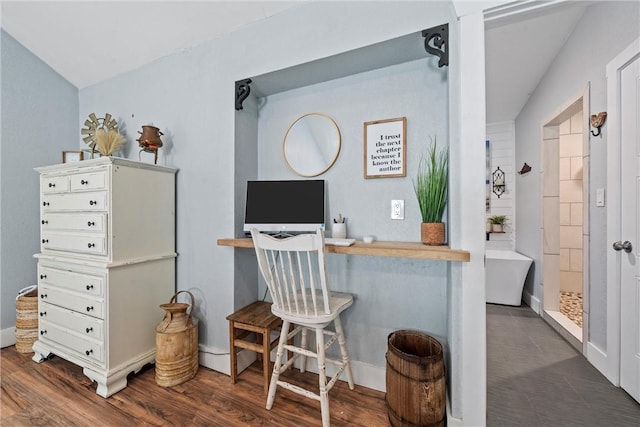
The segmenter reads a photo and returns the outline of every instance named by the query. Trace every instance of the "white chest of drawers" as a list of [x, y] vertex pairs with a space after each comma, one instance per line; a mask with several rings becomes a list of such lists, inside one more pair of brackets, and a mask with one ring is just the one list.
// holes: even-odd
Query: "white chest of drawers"
[[127, 386], [127, 375], [155, 359], [155, 326], [162, 320], [163, 312], [158, 305], [168, 302], [175, 290], [175, 169], [109, 157], [58, 165], [36, 169], [40, 174], [41, 252], [35, 255], [38, 260], [39, 322], [39, 338], [34, 345], [34, 361], [42, 362], [52, 353], [83, 367], [83, 373], [97, 383], [97, 394], [107, 397]]

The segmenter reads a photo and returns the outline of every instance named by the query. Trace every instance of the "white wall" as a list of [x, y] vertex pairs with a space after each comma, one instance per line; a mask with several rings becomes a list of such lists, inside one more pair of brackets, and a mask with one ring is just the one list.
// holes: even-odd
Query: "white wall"
[[0, 341], [1, 346], [11, 345], [14, 338], [15, 314], [15, 297], [19, 289], [37, 283], [36, 264], [33, 254], [39, 252], [39, 176], [33, 169], [37, 167], [61, 162], [61, 151], [77, 149], [76, 143], [80, 134], [77, 126], [78, 106], [78, 90], [4, 31], [1, 31], [1, 90], [0, 201], [2, 215], [0, 219], [0, 278], [1, 308], [0, 329], [2, 333]]
[[[415, 288], [405, 303], [413, 305], [412, 310], [424, 309], [423, 296], [434, 296], [434, 317], [445, 323], [451, 349], [449, 368], [453, 415], [474, 425], [483, 423], [485, 410], [484, 281], [474, 279], [483, 275], [482, 256], [484, 249], [481, 180], [484, 163], [474, 163], [484, 152], [472, 142], [484, 137], [484, 114], [470, 101], [466, 110], [459, 108], [461, 91], [475, 99], [483, 94], [473, 92], [474, 80], [461, 77], [465, 53], [458, 47], [459, 31], [451, 2], [317, 2], [303, 5], [200, 46], [161, 59], [149, 65], [80, 91], [78, 110], [73, 113], [74, 119], [64, 121], [73, 131], [71, 136], [60, 136], [75, 141], [73, 148], [84, 147], [77, 133], [89, 112], [115, 114], [130, 143], [124, 151], [125, 157], [138, 159], [137, 132], [141, 125], [152, 122], [165, 132], [159, 163], [177, 167], [177, 213], [178, 289], [191, 289], [196, 295], [204, 365], [228, 373], [228, 356], [215, 354], [228, 352], [226, 315], [256, 295], [251, 286], [257, 271], [240, 267], [251, 261], [251, 256], [233, 248], [215, 246], [217, 238], [237, 235], [243, 214], [238, 211], [245, 180], [257, 176], [257, 144], [242, 145], [243, 141], [251, 141], [255, 132], [250, 123], [235, 126], [239, 114], [257, 115], [257, 105], [245, 101], [246, 112], [234, 112], [234, 81], [263, 74], [394, 38], [446, 22], [450, 23], [450, 75], [448, 116], [449, 123], [436, 125], [452, 129], [451, 196], [449, 209], [450, 240], [456, 248], [471, 249], [472, 261], [463, 265], [453, 263], [442, 269], [439, 262], [420, 263], [408, 260], [382, 265], [368, 258], [353, 259], [340, 274], [351, 281], [350, 274], [360, 271], [378, 272], [376, 287], [396, 286], [399, 295], [407, 291], [401, 285], [407, 274], [415, 282], [417, 276], [433, 276], [433, 289]], [[476, 46], [477, 34], [482, 35], [481, 20], [473, 19], [472, 29], [466, 33], [467, 51], [474, 53], [472, 61], [466, 63], [470, 72], [482, 67], [482, 43]], [[410, 231], [388, 231], [383, 224], [372, 223], [367, 229], [384, 229], [387, 236], [404, 236]], [[370, 360], [378, 364], [384, 340], [376, 340]], [[37, 222], [27, 224], [23, 232], [37, 239], [39, 228]], [[369, 312], [367, 321], [376, 329], [376, 312]], [[356, 340], [354, 352], [364, 354], [360, 343]], [[414, 88], [402, 86], [406, 95], [411, 97]], [[403, 326], [386, 324], [379, 328], [386, 330]], [[401, 180], [402, 192], [406, 192], [408, 179]], [[52, 156], [41, 163], [50, 164], [58, 161]], [[40, 148], [45, 138], [34, 138]], [[405, 305], [388, 309], [401, 311]], [[458, 89], [462, 79], [466, 90]], [[74, 102], [61, 101], [75, 108]], [[376, 293], [366, 296], [375, 300]]]
[[[516, 165], [527, 161], [535, 170], [541, 167], [541, 156], [542, 126], [583, 94], [584, 86], [590, 83], [591, 114], [606, 110], [606, 88], [605, 65], [638, 36], [640, 9], [640, 3], [635, 2], [604, 2], [590, 6], [554, 62], [534, 92], [516, 120]], [[590, 295], [589, 340], [606, 352], [606, 265], [602, 262], [610, 245], [606, 241], [606, 208], [595, 207], [595, 192], [597, 188], [604, 188], [606, 184], [606, 123], [601, 136], [590, 138], [590, 163], [584, 167], [589, 169], [589, 200], [585, 202], [585, 209], [589, 210]], [[532, 283], [528, 282], [525, 290], [542, 300], [541, 271], [538, 266], [541, 260], [541, 187], [536, 173], [525, 179], [516, 180], [517, 193], [528, 197], [519, 197], [516, 202], [518, 216], [516, 249], [534, 259], [536, 263], [535, 276]]]
[[[161, 59], [150, 65], [81, 91], [79, 121], [92, 111], [107, 111], [117, 116], [126, 128], [130, 145], [125, 155], [137, 159], [136, 132], [142, 124], [152, 120], [165, 134], [159, 162], [178, 167], [177, 196], [178, 288], [192, 290], [198, 299], [196, 315], [202, 319], [200, 341], [207, 352], [220, 353], [228, 352], [226, 315], [258, 295], [249, 285], [255, 273], [239, 266], [251, 261], [251, 255], [238, 255], [239, 250], [214, 245], [217, 238], [238, 235], [243, 214], [235, 209], [244, 190], [245, 181], [256, 174], [246, 164], [255, 162], [250, 136], [243, 135], [233, 144], [239, 130], [234, 128], [234, 119], [246, 113], [234, 111], [233, 94], [235, 80], [267, 73], [418, 31], [453, 19], [453, 9], [447, 2], [370, 2], [320, 3], [303, 5], [186, 52]], [[439, 262], [383, 261], [355, 257], [346, 261], [340, 279], [347, 283], [360, 271], [370, 271], [375, 280], [369, 295], [360, 287], [363, 304], [369, 299], [381, 305], [381, 295], [391, 292], [408, 297], [401, 305], [395, 302], [384, 308], [390, 313], [405, 311], [412, 301], [421, 301], [409, 310], [416, 313], [427, 307], [434, 312], [421, 319], [435, 320], [437, 324], [422, 324], [422, 330], [446, 331], [447, 271]], [[371, 343], [357, 339], [352, 345], [362, 364], [383, 368], [387, 331], [413, 323], [399, 321], [380, 324], [375, 311], [369, 311], [363, 319], [348, 319], [356, 337], [367, 321], [371, 327], [363, 334]], [[365, 231], [400, 240], [410, 235], [411, 217], [391, 230], [387, 214], [388, 200], [383, 201], [380, 216], [354, 223], [352, 232], [362, 235]], [[399, 186], [388, 187], [384, 200], [400, 195], [407, 201], [406, 215], [411, 215], [411, 187], [407, 179], [372, 180], [370, 186], [389, 186], [395, 180]], [[429, 124], [430, 117], [414, 117], [411, 126], [420, 123], [423, 129], [407, 135], [409, 140], [425, 142], [432, 125], [438, 129], [448, 129], [448, 123]], [[228, 373], [228, 357], [208, 354], [202, 360], [205, 365]], [[432, 277], [435, 284], [408, 289], [396, 287], [408, 280], [418, 284], [418, 277]], [[394, 84], [388, 89], [400, 96], [416, 96], [412, 86]], [[351, 104], [358, 120], [353, 129], [360, 127], [368, 105]], [[335, 170], [361, 177], [359, 160], [353, 170], [344, 164]], [[454, 368], [452, 375], [458, 388], [463, 388], [462, 372]], [[362, 139], [358, 134], [354, 141], [345, 141], [346, 147], [359, 147]], [[452, 174], [452, 188], [460, 185], [460, 172]], [[425, 68], [425, 77], [443, 78]], [[455, 404], [460, 416], [464, 405], [456, 399]], [[338, 203], [350, 192], [346, 191], [331, 203]], [[456, 316], [454, 328], [461, 328], [461, 320]], [[249, 104], [247, 114], [253, 115], [255, 107]], [[329, 188], [335, 188], [338, 181], [329, 181]], [[353, 150], [345, 159], [359, 156]], [[327, 22], [331, 22], [332, 31], [326, 31]], [[419, 223], [414, 224], [417, 241]], [[350, 105], [349, 99], [343, 99], [342, 104]], [[395, 286], [387, 291], [383, 286]]]
[[489, 233], [489, 239], [486, 243], [486, 249], [498, 249], [513, 250], [515, 246], [516, 217], [515, 207], [516, 191], [515, 180], [517, 176], [517, 172], [521, 168], [514, 165], [515, 157], [515, 124], [512, 120], [508, 122], [488, 123], [486, 129], [486, 139], [490, 141], [491, 173], [498, 167], [505, 173], [505, 192], [499, 197], [491, 190], [490, 197], [490, 209], [486, 216], [503, 215], [507, 216], [507, 223], [504, 228], [505, 234]]
[[[439, 148], [448, 150], [448, 95], [447, 69], [434, 68], [435, 57], [421, 59], [265, 97], [259, 101], [259, 135], [258, 139], [259, 179], [304, 179], [289, 170], [282, 153], [283, 138], [288, 128], [300, 115], [312, 112], [322, 112], [332, 117], [340, 129], [342, 145], [338, 159], [330, 170], [318, 177], [327, 181], [328, 220], [341, 213], [348, 218], [348, 236], [358, 238], [368, 234], [384, 241], [419, 241], [421, 219], [412, 183], [422, 154], [430, 144], [430, 137], [437, 136]], [[386, 338], [394, 329], [418, 329], [438, 338], [447, 348], [446, 292], [449, 281], [446, 262], [409, 260], [372, 257], [330, 255], [328, 272], [332, 290], [354, 293], [357, 302], [342, 317], [347, 337], [357, 337], [350, 341], [350, 355], [354, 360], [380, 367], [385, 366]], [[395, 117], [407, 117], [407, 177], [365, 179], [363, 168], [363, 122]], [[393, 198], [405, 200], [405, 220], [390, 220], [390, 202]], [[411, 304], [407, 299], [415, 298], [420, 304]], [[262, 286], [259, 296], [266, 290]]]

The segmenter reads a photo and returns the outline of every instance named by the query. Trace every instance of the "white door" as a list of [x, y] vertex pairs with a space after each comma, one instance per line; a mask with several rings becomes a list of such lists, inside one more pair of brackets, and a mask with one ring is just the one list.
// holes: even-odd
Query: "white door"
[[624, 389], [636, 400], [640, 402], [640, 210], [637, 205], [640, 200], [640, 57], [636, 56], [634, 60], [622, 69], [620, 75], [620, 99], [621, 183], [621, 225], [620, 241], [613, 242], [613, 249], [617, 251], [620, 258], [620, 329], [620, 386]]

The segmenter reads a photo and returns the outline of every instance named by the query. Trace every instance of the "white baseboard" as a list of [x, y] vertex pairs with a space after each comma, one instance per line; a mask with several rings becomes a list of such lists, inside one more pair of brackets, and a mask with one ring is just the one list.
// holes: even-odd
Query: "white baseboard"
[[[351, 365], [354, 381], [357, 385], [384, 392], [386, 391], [386, 367], [381, 367], [357, 361], [351, 361]], [[199, 345], [199, 363], [203, 366], [225, 374], [230, 376], [230, 356], [227, 351], [202, 345]], [[242, 350], [238, 354], [238, 372], [240, 373], [256, 360], [256, 352]], [[307, 371], [317, 373], [317, 366], [312, 359], [308, 359]], [[331, 376], [335, 375], [337, 368], [333, 365], [327, 364], [327, 375]], [[340, 380], [347, 380], [344, 374], [340, 376]], [[275, 357], [272, 354], [272, 361]]]
[[449, 395], [447, 393], [446, 400], [446, 408], [447, 426], [450, 427], [463, 427], [462, 419], [453, 417], [451, 414], [451, 408]]
[[590, 341], [587, 345], [587, 352], [586, 357], [589, 362], [599, 371], [615, 386], [619, 387], [619, 380], [618, 376], [613, 374], [610, 370], [607, 354], [592, 343]]
[[[230, 375], [230, 356], [227, 349], [220, 349], [199, 344], [199, 364], [210, 369], [229, 375]], [[248, 352], [240, 352], [244, 354]]]
[[[386, 392], [386, 367], [381, 367], [357, 361], [351, 361], [351, 366], [353, 378], [356, 385], [373, 389], [379, 391]], [[311, 372], [317, 373], [317, 363], [312, 359], [308, 359], [307, 370]], [[326, 367], [327, 376], [333, 377], [338, 369], [335, 365], [327, 364]], [[340, 381], [346, 381], [346, 375], [343, 373], [340, 377]]]
[[351, 365], [354, 378], [354, 382], [358, 385], [380, 391], [386, 392], [386, 367], [381, 367], [357, 361], [352, 361]]
[[541, 304], [540, 300], [531, 294], [525, 291], [524, 293], [523, 291], [523, 299], [526, 304], [530, 306], [530, 307], [535, 313], [540, 314], [541, 312], [540, 310]]
[[4, 348], [15, 344], [16, 343], [15, 332], [15, 327], [10, 327], [12, 328], [7, 328], [0, 331], [0, 348]]

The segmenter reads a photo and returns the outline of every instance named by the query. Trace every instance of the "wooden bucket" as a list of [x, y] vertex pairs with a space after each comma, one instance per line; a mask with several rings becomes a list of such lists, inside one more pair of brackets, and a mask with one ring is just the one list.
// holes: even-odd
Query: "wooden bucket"
[[434, 338], [421, 332], [408, 330], [401, 330], [391, 333], [388, 337], [388, 343], [386, 377], [386, 403], [389, 420], [392, 426], [398, 427], [421, 426], [445, 426], [446, 386], [445, 369], [441, 344]]
[[33, 344], [37, 339], [38, 333], [38, 303], [37, 288], [24, 294], [19, 295], [16, 299], [16, 321], [15, 332], [16, 342], [15, 347], [17, 352], [22, 353], [29, 353], [33, 352], [32, 348]]
[[[165, 311], [165, 316], [162, 322], [156, 326], [156, 345], [155, 380], [158, 385], [165, 387], [173, 386], [188, 381], [196, 375], [199, 366], [198, 337], [198, 321], [190, 315], [194, 306], [194, 297], [189, 291], [179, 291], [171, 299], [169, 303], [160, 305]], [[191, 304], [177, 303], [177, 296], [181, 293], [187, 293], [191, 299]]]

